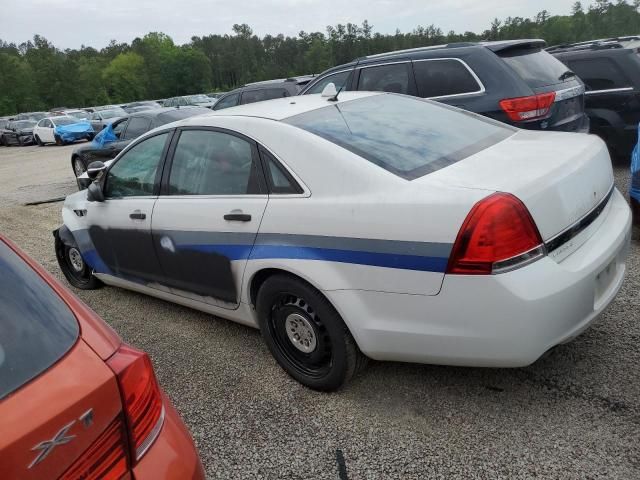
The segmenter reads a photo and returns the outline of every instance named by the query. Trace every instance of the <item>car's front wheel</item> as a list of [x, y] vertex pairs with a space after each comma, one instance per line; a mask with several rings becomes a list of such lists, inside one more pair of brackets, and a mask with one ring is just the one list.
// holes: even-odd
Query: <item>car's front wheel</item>
[[44, 143], [43, 143], [38, 135], [35, 135], [35, 139], [37, 144], [41, 147], [44, 146]]
[[352, 336], [337, 311], [321, 293], [306, 283], [294, 277], [282, 274], [270, 277], [261, 286], [257, 296], [256, 306], [262, 335], [270, 351], [282, 368], [290, 375], [301, 383], [313, 389], [325, 391], [337, 390], [348, 381], [366, 365], [367, 359], [359, 350]]
[[57, 135], [54, 136], [55, 142], [55, 143], [57, 146], [61, 146], [64, 145], [62, 138]]
[[90, 267], [86, 264], [77, 245], [66, 245], [56, 234], [55, 247], [57, 260], [62, 272], [71, 285], [77, 288], [85, 290], [91, 290], [99, 288], [103, 285], [101, 281], [96, 278], [93, 274]]

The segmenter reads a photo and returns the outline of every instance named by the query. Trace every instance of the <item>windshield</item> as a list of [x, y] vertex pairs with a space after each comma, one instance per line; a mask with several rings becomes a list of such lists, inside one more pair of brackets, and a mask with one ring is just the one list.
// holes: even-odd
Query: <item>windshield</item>
[[51, 366], [71, 348], [79, 334], [79, 327], [76, 319], [67, 306], [48, 284], [4, 243], [0, 240], [0, 320], [0, 399], [10, 394]]
[[52, 118], [51, 121], [57, 126], [69, 125], [77, 123], [79, 123], [79, 119], [71, 117], [55, 117], [57, 118]]
[[212, 101], [210, 97], [209, 97], [205, 95], [201, 94], [199, 95], [193, 95], [189, 97], [188, 97], [191, 102], [204, 103], [208, 103]]
[[19, 130], [28, 128], [32, 128], [37, 122], [30, 120], [25, 120], [23, 121], [17, 121], [12, 124], [13, 128]]
[[322, 137], [401, 177], [411, 180], [448, 166], [512, 135], [516, 129], [465, 112], [424, 100], [392, 94], [370, 96], [325, 107], [288, 118], [284, 121]]
[[100, 111], [100, 114], [103, 119], [119, 117], [126, 116], [127, 114], [125, 110], [120, 108], [115, 108], [117, 109], [112, 109]]

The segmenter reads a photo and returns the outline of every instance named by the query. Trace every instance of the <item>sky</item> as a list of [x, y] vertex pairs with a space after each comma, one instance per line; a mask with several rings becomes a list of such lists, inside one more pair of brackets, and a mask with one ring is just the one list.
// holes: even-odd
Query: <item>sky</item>
[[509, 16], [532, 17], [544, 8], [552, 14], [568, 14], [575, 0], [244, 0], [240, 1], [218, 0], [2, 0], [0, 10], [0, 39], [10, 42], [20, 43], [32, 38], [34, 34], [40, 34], [60, 48], [78, 48], [82, 45], [103, 48], [113, 39], [119, 42], [128, 42], [151, 31], [165, 32], [178, 44], [188, 43], [193, 35], [230, 34], [234, 23], [248, 23], [256, 35], [277, 34], [295, 36], [300, 30], [325, 32], [326, 26], [349, 22], [359, 24], [366, 18], [377, 33], [394, 33], [397, 27], [403, 32], [409, 32], [418, 25], [426, 26], [433, 24], [446, 32], [482, 31], [488, 29], [493, 18], [503, 19]]

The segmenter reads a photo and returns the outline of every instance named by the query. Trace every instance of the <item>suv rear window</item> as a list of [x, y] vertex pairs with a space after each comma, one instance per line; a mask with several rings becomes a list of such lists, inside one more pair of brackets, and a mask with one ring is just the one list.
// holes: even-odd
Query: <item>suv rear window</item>
[[75, 342], [79, 333], [79, 327], [76, 319], [67, 306], [45, 281], [4, 243], [0, 240], [0, 321], [0, 399], [10, 394], [43, 372], [61, 358]]
[[405, 179], [412, 180], [455, 163], [510, 136], [515, 132], [514, 128], [440, 104], [415, 98], [389, 94], [384, 94], [362, 98], [325, 107], [288, 118], [283, 122], [302, 128], [344, 148], [377, 165]]
[[527, 48], [525, 49], [509, 49], [497, 52], [500, 57], [532, 88], [542, 87], [563, 82], [559, 78], [566, 72], [567, 68], [564, 64], [547, 52], [538, 48], [535, 49]]

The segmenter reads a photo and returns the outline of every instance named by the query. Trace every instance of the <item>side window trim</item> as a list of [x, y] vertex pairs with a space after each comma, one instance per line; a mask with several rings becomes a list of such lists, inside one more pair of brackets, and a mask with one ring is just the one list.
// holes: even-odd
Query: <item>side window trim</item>
[[160, 194], [161, 180], [162, 180], [167, 161], [167, 155], [171, 145], [172, 145], [176, 136], [176, 129], [164, 130], [142, 138], [137, 141], [130, 144], [119, 154], [117, 158], [108, 168], [103, 174], [100, 180], [100, 184], [103, 192], [106, 192], [106, 182], [109, 172], [125, 155], [130, 149], [143, 142], [159, 135], [169, 134], [160, 157], [159, 167], [156, 172], [156, 177], [154, 183], [154, 190], [152, 195], [124, 197], [106, 197], [105, 200], [124, 200], [132, 198], [155, 198]]
[[462, 97], [476, 95], [484, 94], [486, 92], [486, 88], [481, 80], [472, 68], [463, 60], [459, 58], [453, 57], [443, 57], [441, 58], [436, 58], [413, 60], [413, 63], [423, 62], [446, 61], [456, 61], [462, 64], [467, 70], [474, 79], [479, 87], [481, 87], [477, 91], [446, 95], [430, 97], [423, 97], [432, 100], [437, 100], [441, 99]]
[[[258, 180], [260, 192], [233, 196], [236, 198], [250, 197], [254, 198], [261, 195], [267, 195], [267, 183], [261, 161], [256, 141], [235, 131], [217, 127], [199, 126], [185, 126], [176, 128], [172, 137], [169, 148], [164, 152], [165, 157], [158, 196], [169, 198], [180, 198], [180, 195], [170, 195], [170, 176], [176, 149], [180, 136], [183, 131], [209, 131], [222, 133], [234, 136], [243, 140], [249, 143], [251, 148], [252, 161], [257, 169]], [[208, 198], [223, 197], [228, 197], [228, 195], [189, 195], [189, 197], [204, 197]]]
[[[266, 180], [269, 195], [299, 195], [304, 193], [304, 188], [299, 183], [291, 174], [290, 172], [276, 156], [260, 144], [258, 148], [264, 177]], [[269, 158], [267, 157], [271, 157], [273, 161], [289, 182], [295, 191], [291, 192], [278, 192], [272, 181], [272, 177], [270, 173]]]

